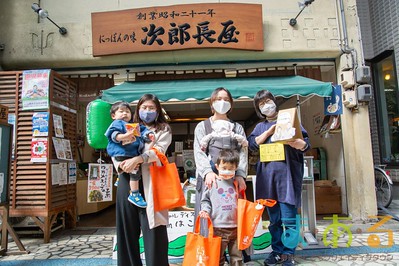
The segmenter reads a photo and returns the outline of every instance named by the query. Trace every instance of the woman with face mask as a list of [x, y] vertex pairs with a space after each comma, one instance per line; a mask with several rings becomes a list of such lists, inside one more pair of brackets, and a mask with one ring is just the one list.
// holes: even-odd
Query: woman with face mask
[[142, 124], [155, 134], [153, 143], [146, 143], [142, 154], [122, 162], [119, 167], [125, 172], [130, 172], [141, 166], [142, 177], [140, 181], [140, 192], [147, 202], [147, 208], [140, 208], [130, 203], [127, 199], [129, 192], [128, 179], [120, 179], [118, 185], [116, 203], [117, 257], [118, 266], [132, 265], [136, 266], [143, 265], [140, 256], [139, 239], [141, 230], [144, 241], [144, 248], [146, 265], [155, 266], [164, 266], [169, 265], [168, 260], [168, 237], [166, 227], [168, 223], [168, 210], [157, 212], [154, 211], [151, 179], [149, 166], [158, 159], [155, 152], [150, 149], [154, 147], [161, 152], [165, 153], [171, 142], [172, 138], [171, 130], [162, 111], [160, 103], [157, 97], [152, 94], [144, 94], [138, 102], [133, 118], [133, 122]]
[[[256, 199], [272, 199], [277, 200], [277, 204], [272, 207], [267, 207], [270, 220], [269, 230], [272, 237], [272, 251], [263, 263], [266, 265], [273, 265], [281, 263], [285, 266], [295, 265], [294, 256], [296, 246], [299, 242], [299, 234], [300, 228], [295, 228], [296, 222], [296, 215], [301, 203], [301, 196], [302, 182], [304, 171], [304, 160], [303, 155], [310, 147], [308, 135], [305, 129], [301, 125], [303, 139], [296, 139], [284, 145], [285, 157], [285, 161], [258, 162], [256, 172]], [[271, 137], [275, 132], [278, 109], [275, 98], [268, 90], [262, 90], [257, 92], [254, 98], [254, 107], [258, 117], [266, 120], [257, 124], [253, 131], [248, 138], [250, 152], [258, 152], [260, 144], [271, 143]], [[285, 227], [284, 232], [283, 223]]]
[[[247, 175], [247, 170], [248, 156], [247, 147], [241, 147], [233, 137], [226, 140], [217, 141], [217, 140], [210, 141], [206, 150], [201, 150], [201, 141], [204, 137], [212, 132], [212, 124], [218, 120], [226, 120], [234, 123], [234, 133], [246, 137], [243, 127], [239, 123], [235, 123], [228, 118], [228, 114], [232, 111], [233, 99], [230, 92], [224, 88], [217, 88], [212, 93], [210, 99], [210, 104], [212, 115], [209, 119], [201, 122], [196, 126], [194, 134], [194, 153], [196, 168], [196, 174], [197, 186], [196, 193], [195, 216], [196, 218], [200, 210], [200, 204], [205, 186], [209, 188], [216, 187], [215, 179], [220, 179], [214, 165], [221, 150], [224, 149], [236, 149], [239, 153], [240, 161], [234, 177], [238, 184], [238, 189], [241, 191], [246, 189], [245, 178]], [[207, 221], [202, 219], [201, 226], [201, 232], [206, 235]]]

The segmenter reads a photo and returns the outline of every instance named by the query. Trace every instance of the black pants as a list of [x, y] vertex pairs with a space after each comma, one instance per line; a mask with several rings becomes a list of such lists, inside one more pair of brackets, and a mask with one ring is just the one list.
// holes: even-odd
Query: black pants
[[[141, 168], [138, 168], [137, 172], [135, 174], [131, 173], [129, 173], [121, 172], [118, 176], [119, 179], [122, 179], [124, 175], [128, 175], [130, 177], [130, 181], [137, 181], [141, 179]], [[123, 161], [131, 158], [133, 157], [121, 156], [115, 156], [115, 160], [118, 162], [123, 162]], [[118, 172], [123, 170], [119, 168], [118, 171]]]
[[[117, 190], [116, 207], [116, 221], [117, 243], [117, 257], [118, 266], [141, 266], [142, 262], [140, 258], [140, 250], [139, 246], [140, 230], [141, 228], [143, 235], [146, 266], [165, 266], [169, 265], [168, 260], [168, 239], [166, 226], [159, 226], [150, 230], [147, 217], [146, 209], [140, 208], [132, 204], [127, 200], [130, 190], [128, 177], [125, 176], [120, 179]], [[140, 191], [144, 197], [144, 194], [142, 186], [142, 181], [140, 181]]]
[[[196, 219], [201, 209], [201, 201], [203, 193], [205, 189], [205, 182], [202, 177], [198, 176], [197, 179], [196, 189], [195, 202], [195, 206], [194, 211], [195, 217]], [[201, 218], [200, 221], [200, 234], [205, 237], [208, 237], [208, 223], [207, 219]], [[195, 229], [195, 228], [196, 227], [192, 228]]]

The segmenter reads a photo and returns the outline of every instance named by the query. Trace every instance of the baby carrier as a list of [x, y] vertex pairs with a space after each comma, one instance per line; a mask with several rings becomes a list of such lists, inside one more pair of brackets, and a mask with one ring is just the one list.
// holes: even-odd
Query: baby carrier
[[[226, 149], [230, 149], [240, 151], [241, 147], [238, 143], [239, 142], [235, 139], [229, 136], [224, 136], [226, 137], [215, 137], [211, 139], [209, 143], [205, 152], [213, 163], [216, 163], [218, 157], [221, 150]], [[208, 134], [212, 133], [212, 129], [210, 119], [208, 119], [204, 121], [205, 130], [205, 134], [208, 135]], [[234, 122], [230, 121], [235, 124], [232, 131], [235, 133], [236, 127], [236, 122]], [[213, 166], [212, 164], [213, 170], [215, 170]]]
[[[217, 168], [216, 170], [215, 164], [219, 155], [220, 151], [223, 149], [234, 149], [240, 152], [241, 148], [236, 139], [230, 136], [226, 137], [215, 137], [210, 140], [208, 144], [207, 148], [205, 152], [209, 159], [214, 173], [218, 174]], [[195, 198], [195, 217], [197, 217], [200, 210], [200, 204], [204, 187], [204, 183], [203, 178], [205, 177], [197, 176], [197, 181], [196, 188], [197, 192]], [[208, 233], [207, 221], [201, 218], [201, 225], [200, 229], [201, 235], [205, 236], [209, 234]], [[211, 123], [209, 119], [204, 121], [205, 135], [212, 133], [212, 128]], [[235, 124], [232, 131], [235, 132], [237, 126], [236, 122], [230, 121]]]

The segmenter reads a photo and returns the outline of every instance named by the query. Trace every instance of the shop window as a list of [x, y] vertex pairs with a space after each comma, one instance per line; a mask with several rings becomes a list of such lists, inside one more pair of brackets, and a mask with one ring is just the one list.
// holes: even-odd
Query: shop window
[[399, 165], [399, 95], [394, 55], [392, 54], [377, 62], [374, 67], [375, 89], [377, 111], [378, 123], [378, 133], [380, 141], [380, 148], [381, 162], [385, 164]]

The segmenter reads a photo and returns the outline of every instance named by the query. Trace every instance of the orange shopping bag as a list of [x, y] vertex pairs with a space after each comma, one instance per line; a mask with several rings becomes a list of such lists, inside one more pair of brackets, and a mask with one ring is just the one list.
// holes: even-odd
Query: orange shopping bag
[[275, 205], [277, 201], [269, 199], [265, 200], [261, 199], [253, 202], [246, 200], [245, 191], [243, 194], [244, 199], [238, 199], [237, 212], [237, 233], [238, 247], [240, 250], [244, 250], [248, 248], [251, 244], [253, 239], [259, 222], [262, 216], [265, 206], [271, 207]]
[[221, 237], [216, 236], [215, 238], [213, 235], [213, 227], [211, 219], [207, 218], [208, 222], [208, 226], [209, 232], [207, 237], [200, 235], [200, 218], [198, 215], [195, 224], [195, 231], [187, 233], [183, 263], [182, 266], [215, 266], [219, 265], [220, 255], [221, 241]]
[[179, 175], [175, 163], [169, 163], [167, 158], [164, 154], [153, 148], [152, 150], [156, 153], [162, 164], [162, 166], [158, 166], [155, 162], [150, 166], [150, 173], [152, 181], [153, 192], [154, 210], [158, 211], [175, 208], [185, 205], [185, 201], [184, 194], [180, 182]]

